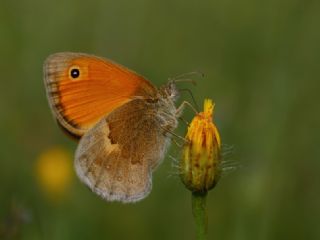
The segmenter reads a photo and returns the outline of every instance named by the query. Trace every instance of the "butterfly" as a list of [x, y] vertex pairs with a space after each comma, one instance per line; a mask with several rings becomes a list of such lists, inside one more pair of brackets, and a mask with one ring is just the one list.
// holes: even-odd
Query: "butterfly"
[[80, 140], [76, 150], [74, 164], [76, 172], [81, 181], [85, 184], [95, 193], [107, 201], [119, 201], [125, 203], [138, 201], [144, 198], [150, 193], [152, 186], [152, 173], [162, 161], [170, 142], [171, 134], [178, 125], [178, 117], [181, 111], [174, 105], [179, 93], [173, 80], [158, 89], [142, 76], [110, 60], [92, 55], [81, 53], [62, 52], [51, 55], [47, 58], [44, 64], [44, 80], [48, 101], [53, 114], [58, 123], [66, 133]]

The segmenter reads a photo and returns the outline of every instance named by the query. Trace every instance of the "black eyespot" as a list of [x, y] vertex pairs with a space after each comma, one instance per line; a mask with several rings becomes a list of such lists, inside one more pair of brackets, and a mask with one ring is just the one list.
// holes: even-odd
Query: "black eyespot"
[[73, 79], [74, 77], [74, 79], [79, 77], [80, 76], [80, 72], [79, 69], [74, 68], [72, 69], [71, 70], [70, 74]]

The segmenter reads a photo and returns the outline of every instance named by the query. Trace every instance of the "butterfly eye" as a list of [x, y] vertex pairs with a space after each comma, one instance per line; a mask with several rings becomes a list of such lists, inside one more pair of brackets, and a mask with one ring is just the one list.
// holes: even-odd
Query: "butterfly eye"
[[79, 68], [73, 67], [70, 69], [70, 76], [74, 79], [78, 78], [80, 76], [80, 72]]

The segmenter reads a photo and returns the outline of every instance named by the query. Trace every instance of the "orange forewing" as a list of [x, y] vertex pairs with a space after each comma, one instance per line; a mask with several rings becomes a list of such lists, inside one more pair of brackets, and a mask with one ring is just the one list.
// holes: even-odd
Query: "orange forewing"
[[[120, 106], [139, 96], [153, 96], [157, 90], [144, 78], [120, 65], [114, 63], [108, 60], [85, 54], [71, 53], [57, 53], [49, 57], [44, 65], [46, 86], [50, 104], [60, 124], [73, 135], [80, 136], [95, 125], [101, 118]], [[71, 69], [79, 69], [79, 75], [76, 79], [71, 76]]]

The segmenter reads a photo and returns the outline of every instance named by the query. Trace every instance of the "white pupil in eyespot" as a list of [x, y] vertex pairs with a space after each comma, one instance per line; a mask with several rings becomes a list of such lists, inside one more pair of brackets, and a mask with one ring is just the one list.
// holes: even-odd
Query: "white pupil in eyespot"
[[75, 69], [71, 69], [71, 77], [74, 78], [78, 78], [80, 74], [80, 73], [79, 69], [77, 69], [73, 68]]

